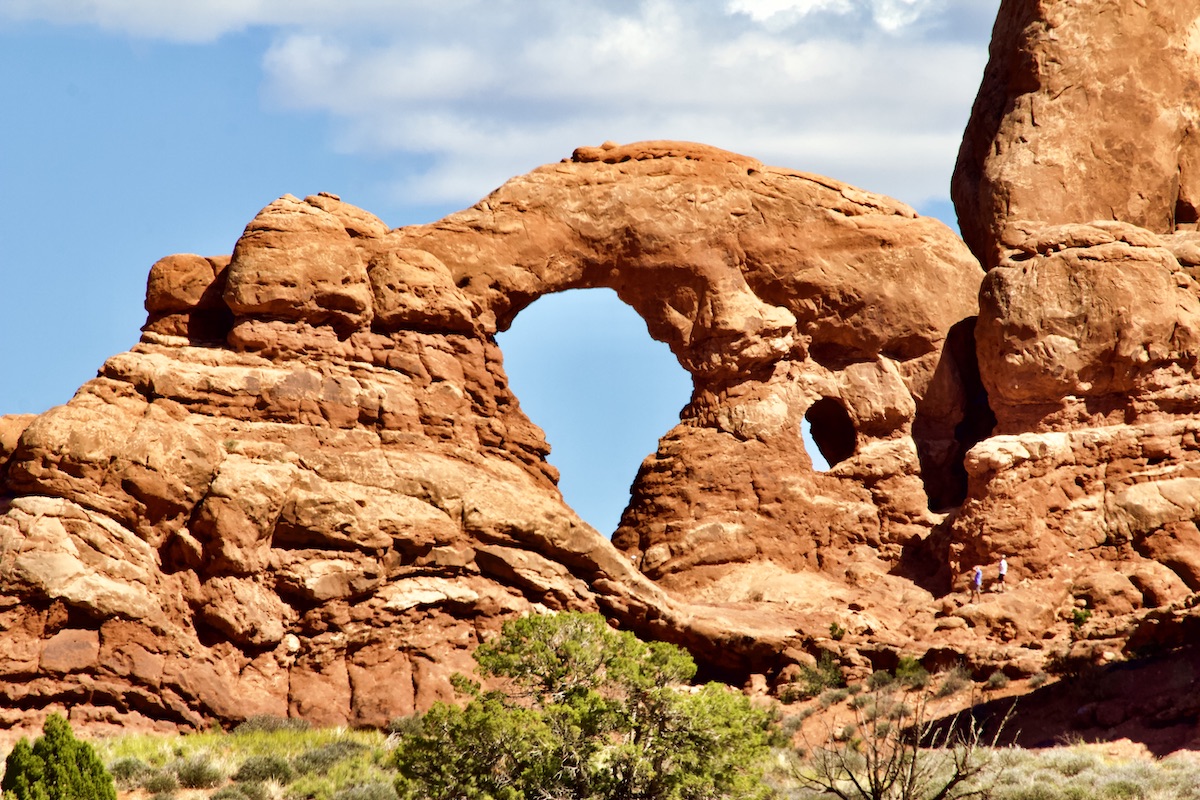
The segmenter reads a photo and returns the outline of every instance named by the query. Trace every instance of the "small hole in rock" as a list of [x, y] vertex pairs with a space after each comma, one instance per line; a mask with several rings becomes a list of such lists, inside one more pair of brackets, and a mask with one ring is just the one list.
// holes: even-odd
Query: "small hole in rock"
[[[852, 456], [857, 446], [857, 435], [853, 422], [844, 406], [837, 399], [825, 397], [817, 401], [809, 408], [804, 417], [809, 434], [818, 451], [830, 468]], [[820, 469], [819, 464], [814, 456], [814, 467]]]

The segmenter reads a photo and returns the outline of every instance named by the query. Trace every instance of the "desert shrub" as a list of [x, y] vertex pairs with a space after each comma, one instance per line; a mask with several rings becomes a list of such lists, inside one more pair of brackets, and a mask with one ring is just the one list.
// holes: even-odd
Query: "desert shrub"
[[126, 757], [115, 760], [108, 768], [118, 788], [127, 791], [139, 787], [145, 779], [153, 770], [145, 761], [136, 757]]
[[222, 788], [210, 795], [210, 800], [268, 800], [270, 794], [264, 784], [256, 782], [246, 782], [244, 783], [234, 783]]
[[1146, 793], [1144, 788], [1135, 782], [1127, 780], [1116, 780], [1103, 785], [1102, 791], [1105, 798], [1111, 798], [1114, 800], [1144, 800]]
[[846, 699], [850, 696], [848, 689], [843, 688], [839, 689], [829, 689], [821, 693], [817, 701], [822, 708], [827, 708]]
[[845, 627], [841, 626], [838, 622], [835, 621], [830, 623], [830, 637], [836, 641], [841, 641], [848, 631]]
[[[801, 792], [788, 796], [806, 798], [833, 795], [844, 800], [959, 800], [992, 796], [1006, 763], [994, 748], [997, 734], [985, 741], [981, 725], [966, 715], [945, 717], [930, 705], [935, 694], [924, 689], [929, 674], [902, 659], [898, 666], [896, 679], [868, 681], [878, 687], [856, 697], [849, 705], [854, 721], [838, 729], [829, 729], [812, 741], [802, 732], [802, 748], [789, 771], [792, 787]], [[1007, 722], [1007, 717], [999, 723], [1001, 730]]]
[[332, 800], [334, 794], [338, 788], [337, 782], [329, 776], [312, 773], [300, 776], [287, 786], [286, 793], [287, 800]]
[[1044, 672], [1038, 672], [1029, 678], [1029, 686], [1032, 688], [1039, 688], [1047, 682], [1048, 678], [1047, 674]]
[[867, 688], [872, 691], [878, 690], [886, 686], [895, 680], [894, 676], [889, 672], [885, 670], [877, 670], [870, 675], [867, 681]]
[[209, 795], [209, 800], [247, 800], [247, 795], [243, 792], [243, 787], [249, 784], [231, 784], [220, 789]]
[[252, 756], [243, 762], [233, 776], [233, 780], [237, 782], [255, 782], [274, 781], [286, 785], [294, 776], [294, 772], [287, 760], [280, 756], [270, 755], [264, 756]]
[[173, 793], [180, 787], [180, 783], [176, 774], [169, 770], [159, 770], [154, 772], [143, 781], [142, 786], [144, 789], [152, 794], [169, 793]]
[[956, 666], [943, 675], [935, 693], [936, 698], [945, 698], [958, 693], [972, 684], [970, 674], [962, 667]]
[[233, 734], [240, 734], [260, 732], [299, 731], [305, 731], [311, 729], [311, 725], [305, 720], [266, 714], [252, 716], [248, 718], [233, 729]]
[[873, 695], [869, 694], [859, 694], [852, 698], [849, 705], [853, 709], [860, 709], [869, 706], [874, 702]]
[[999, 800], [1069, 800], [1057, 784], [1042, 783], [1034, 781], [1029, 781], [1005, 787], [993, 795]]
[[332, 800], [398, 800], [398, 796], [392, 785], [384, 783], [373, 783], [342, 789], [334, 794]]
[[420, 715], [410, 715], [396, 718], [389, 721], [386, 727], [387, 734], [405, 735], [419, 731], [421, 723], [421, 719]]
[[180, 786], [186, 788], [212, 788], [222, 783], [225, 779], [225, 773], [211, 759], [206, 753], [188, 757], [172, 764], [170, 768], [177, 775]]
[[829, 653], [823, 653], [814, 666], [802, 665], [799, 678], [789, 687], [791, 699], [804, 699], [816, 697], [827, 689], [845, 687], [845, 679], [839, 666]]
[[929, 673], [916, 659], [910, 656], [901, 656], [894, 672], [895, 678], [902, 686], [914, 689], [923, 688], [929, 684]]
[[1075, 628], [1078, 629], [1082, 627], [1089, 620], [1092, 615], [1092, 611], [1085, 608], [1075, 608], [1072, 613], [1072, 621]]
[[272, 796], [265, 784], [258, 782], [244, 782], [246, 783], [233, 784], [241, 789], [247, 800], [267, 800]]
[[44, 722], [43, 733], [32, 745], [24, 738], [18, 741], [6, 759], [4, 776], [0, 783], [0, 789], [6, 798], [17, 800], [116, 800], [116, 789], [113, 779], [91, 745], [76, 739], [67, 720], [58, 714], [50, 714]]
[[1067, 777], [1075, 777], [1098, 766], [1099, 762], [1094, 754], [1073, 748], [1052, 752], [1044, 757], [1041, 761], [1047, 768]]
[[761, 781], [761, 770], [777, 737], [770, 711], [753, 706], [745, 695], [714, 683], [693, 692], [678, 689], [695, 675], [696, 666], [689, 653], [664, 642], [644, 643], [629, 633], [613, 630], [599, 614], [534, 615], [505, 623], [500, 638], [480, 646], [474, 654], [482, 674], [511, 680], [512, 696], [458, 683], [472, 697], [465, 707], [438, 703], [424, 716], [417, 732], [403, 736], [395, 751], [396, 791], [403, 798], [448, 797], [502, 798], [573, 797], [654, 800], [712, 797], [734, 800], [764, 797], [769, 792]]
[[794, 735], [802, 726], [804, 721], [808, 716], [800, 712], [783, 717], [779, 721], [779, 726], [781, 731], [785, 736], [790, 737]]
[[292, 764], [297, 774], [304, 775], [315, 773], [323, 774], [336, 764], [344, 759], [362, 752], [367, 749], [365, 745], [349, 740], [336, 740], [320, 747], [311, 749], [306, 751], [292, 760]]
[[996, 690], [1001, 689], [1007, 686], [1009, 682], [1008, 677], [1001, 671], [997, 670], [990, 675], [985, 683], [985, 687], [990, 690]]

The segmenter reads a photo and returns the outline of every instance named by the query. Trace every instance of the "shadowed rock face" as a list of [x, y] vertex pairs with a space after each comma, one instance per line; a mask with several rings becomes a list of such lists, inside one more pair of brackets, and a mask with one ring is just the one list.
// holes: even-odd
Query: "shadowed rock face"
[[[152, 267], [144, 336], [132, 351], [112, 357], [71, 402], [34, 418], [3, 417], [4, 498], [0, 520], [0, 623], [10, 644], [0, 655], [0, 722], [17, 725], [49, 704], [73, 705], [81, 720], [195, 725], [261, 713], [293, 714], [321, 723], [377, 724], [449, 696], [449, 673], [470, 670], [470, 649], [509, 616], [541, 609], [600, 609], [621, 625], [693, 648], [710, 674], [784, 676], [818, 649], [814, 636], [834, 619], [829, 593], [856, 594], [845, 573], [880, 581], [884, 596], [912, 582], [887, 576], [942, 517], [930, 513], [922, 478], [937, 490], [963, 455], [953, 428], [965, 417], [961, 365], [942, 350], [949, 329], [975, 315], [980, 268], [950, 230], [887, 198], [701, 145], [655, 142], [588, 149], [511, 181], [475, 206], [431, 225], [395, 229], [330, 195], [274, 201], [249, 224], [228, 259], [172, 255]], [[584, 287], [610, 287], [637, 311], [695, 379], [693, 401], [641, 470], [614, 546], [562, 503], [543, 437], [509, 391], [494, 335], [540, 295]], [[820, 441], [832, 442], [840, 461], [828, 474], [814, 474], [799, 431], [809, 411]], [[744, 602], [755, 591], [778, 605]]]

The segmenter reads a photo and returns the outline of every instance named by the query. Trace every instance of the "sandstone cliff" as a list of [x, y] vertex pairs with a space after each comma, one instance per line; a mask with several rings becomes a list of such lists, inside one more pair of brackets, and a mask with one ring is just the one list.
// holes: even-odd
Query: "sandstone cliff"
[[1146, 3], [1133, 0], [1002, 0], [990, 47], [990, 59], [963, 139], [951, 188], [964, 238], [987, 268], [998, 264], [1005, 250], [1021, 244], [1030, 228], [1105, 219], [1127, 222], [1160, 234], [1195, 228], [1200, 210], [1200, 144], [1195, 99], [1200, 92], [1200, 12], [1193, 3]]
[[[197, 725], [259, 713], [294, 714], [322, 723], [378, 724], [447, 695], [449, 672], [470, 668], [470, 648], [506, 616], [540, 608], [601, 609], [619, 624], [691, 646], [714, 674], [772, 673], [813, 657], [812, 626], [828, 628], [828, 597], [850, 572], [883, 578], [941, 517], [930, 512], [921, 476], [943, 492], [966, 448], [953, 435], [966, 407], [959, 365], [944, 346], [950, 330], [975, 314], [980, 268], [950, 230], [898, 203], [821, 177], [763, 166], [752, 159], [697, 145], [649, 143], [588, 149], [510, 182], [474, 207], [433, 224], [395, 230], [333, 196], [279, 199], [250, 222], [229, 258], [168, 257], [150, 270], [142, 343], [110, 360], [71, 402], [34, 418], [5, 418], [0, 621], [11, 644], [0, 656], [5, 721], [11, 725], [52, 702], [74, 706], [77, 716]], [[563, 505], [543, 438], [509, 391], [494, 336], [537, 296], [599, 285], [616, 290], [696, 380], [693, 401], [641, 472], [615, 547]], [[835, 462], [830, 474], [815, 475], [800, 436], [800, 420], [813, 411]], [[669, 577], [684, 591], [673, 597], [646, 576]], [[774, 604], [746, 603], [748, 580]]]
[[[944, 226], [887, 197], [701, 145], [662, 141], [588, 148], [511, 181], [471, 208], [428, 225], [396, 229], [331, 195], [282, 198], [263, 209], [225, 257], [170, 256], [150, 269], [142, 342], [109, 360], [71, 402], [36, 417], [0, 417], [0, 724], [24, 725], [50, 706], [69, 706], [78, 721], [185, 726], [275, 712], [327, 723], [378, 724], [447, 696], [449, 672], [469, 669], [471, 648], [511, 615], [546, 609], [600, 609], [618, 626], [690, 647], [707, 675], [778, 688], [826, 651], [858, 678], [911, 654], [933, 669], [962, 663], [982, 677], [999, 668], [1012, 677], [1112, 662], [1190, 641], [1200, 583], [1199, 234], [1194, 230], [1199, 10], [1131, 2], [1003, 0], [988, 67], [960, 154], [953, 189], [968, 248]], [[495, 336], [538, 296], [589, 286], [613, 288], [693, 377], [693, 399], [642, 465], [611, 543], [562, 503], [543, 437], [509, 390]], [[974, 564], [987, 565], [989, 585], [1002, 555], [1010, 566], [1006, 589], [969, 602], [964, 579]], [[799, 432], [807, 418], [831, 470], [815, 473]]]
[[[1200, 582], [1200, 505], [1197, 368], [1200, 292], [1197, 282], [1197, 89], [1200, 85], [1200, 10], [1191, 4], [1004, 0], [996, 23], [990, 59], [962, 146], [952, 188], [964, 236], [989, 271], [982, 284], [976, 341], [980, 376], [997, 422], [993, 436], [974, 446], [965, 460], [970, 483], [965, 502], [952, 518], [946, 556], [950, 567], [992, 562], [1006, 553], [1022, 587], [982, 610], [1005, 635], [1033, 650], [1050, 650], [1051, 664], [1065, 671], [1171, 649], [1188, 641]], [[1067, 648], [1037, 640], [1054, 606], [1071, 611], [1076, 627]], [[1130, 700], [1106, 718], [1127, 721], [1112, 735], [1125, 735], [1156, 710]]]

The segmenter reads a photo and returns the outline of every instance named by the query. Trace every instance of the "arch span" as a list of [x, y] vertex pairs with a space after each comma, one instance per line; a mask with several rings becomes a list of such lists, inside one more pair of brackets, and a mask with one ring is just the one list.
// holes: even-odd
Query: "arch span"
[[[897, 520], [926, 519], [926, 500], [911, 434], [918, 405], [953, 406], [957, 387], [931, 381], [947, 330], [976, 312], [981, 269], [959, 239], [941, 223], [892, 200], [820, 176], [765, 166], [756, 160], [701, 145], [650, 142], [577, 150], [572, 158], [510, 181], [479, 204], [436, 223], [396, 232], [403, 244], [433, 256], [447, 271], [485, 333], [505, 330], [520, 311], [540, 296], [575, 288], [611, 288], [643, 318], [652, 337], [667, 344], [696, 386], [681, 425], [668, 432], [638, 472], [632, 499], [613, 540], [654, 577], [685, 572], [709, 564], [770, 559], [798, 567], [827, 558], [870, 517], [878, 521], [872, 539], [908, 538], [912, 529], [891, 531]], [[816, 474], [798, 444], [804, 412], [821, 397], [838, 398], [859, 438], [837, 478]], [[869, 488], [882, 469], [913, 490], [874, 496]]]
[[[653, 338], [666, 344], [695, 382], [691, 402], [641, 467], [614, 540], [652, 576], [768, 559], [796, 569], [835, 563], [851, 541], [908, 541], [931, 522], [917, 454], [925, 449], [913, 418], [962, 419], [962, 389], [953, 373], [934, 375], [949, 329], [976, 314], [981, 270], [962, 242], [943, 224], [893, 200], [820, 176], [774, 167], [715, 148], [673, 141], [578, 149], [573, 157], [513, 179], [474, 206], [428, 225], [389, 230], [372, 217], [326, 196], [269, 207], [249, 226], [233, 255], [223, 296], [236, 319], [230, 339], [242, 348], [261, 346], [248, 317], [333, 327], [342, 342], [364, 327], [386, 337], [402, 331], [439, 331], [489, 342], [536, 298], [570, 289], [609, 288], [639, 313]], [[817, 475], [799, 443], [804, 412], [823, 396], [841, 401], [858, 437], [856, 449], [832, 474]], [[296, 261], [278, 258], [300, 211], [324, 237], [319, 259], [309, 259], [298, 277]], [[549, 478], [540, 443], [496, 444], [496, 426], [486, 427], [482, 438]]]

